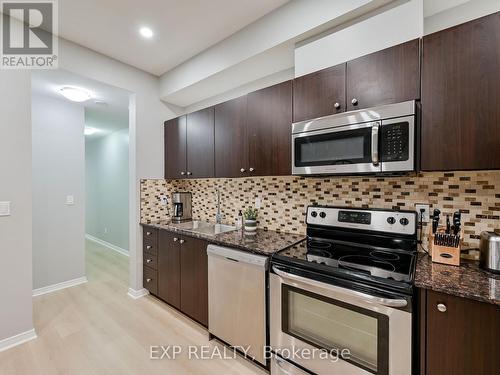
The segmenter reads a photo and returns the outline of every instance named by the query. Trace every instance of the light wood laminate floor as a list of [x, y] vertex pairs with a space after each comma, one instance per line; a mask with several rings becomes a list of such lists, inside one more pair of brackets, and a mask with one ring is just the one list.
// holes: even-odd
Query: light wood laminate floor
[[150, 360], [150, 345], [207, 345], [220, 347], [218, 343], [210, 342], [206, 331], [165, 304], [150, 296], [135, 300], [126, 295], [128, 283], [128, 258], [93, 242], [87, 241], [87, 269], [88, 283], [34, 298], [34, 323], [38, 338], [29, 342], [0, 353], [0, 375], [63, 374], [67, 375], [184, 374], [227, 374], [262, 375], [266, 373], [242, 358], [232, 359], [188, 360], [186, 353], [175, 360]]

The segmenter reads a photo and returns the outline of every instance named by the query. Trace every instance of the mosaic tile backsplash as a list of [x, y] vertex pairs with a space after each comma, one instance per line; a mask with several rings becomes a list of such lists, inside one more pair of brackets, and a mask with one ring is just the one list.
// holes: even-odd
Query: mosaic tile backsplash
[[[461, 209], [465, 232], [464, 247], [478, 247], [480, 233], [485, 230], [491, 231], [500, 228], [500, 171], [484, 171], [479, 172], [441, 172], [423, 173], [416, 176], [392, 177], [339, 177], [317, 178], [295, 176], [181, 180], [172, 181], [160, 180], [141, 180], [141, 221], [144, 223], [169, 219], [171, 193], [175, 191], [190, 191], [193, 195], [193, 219], [214, 221], [216, 210], [216, 188], [221, 190], [221, 210], [226, 223], [233, 224], [240, 210], [253, 205], [257, 197], [261, 199], [261, 208], [259, 212], [259, 228], [301, 234], [305, 234], [305, 212], [308, 205], [312, 204], [344, 206], [364, 208], [368, 207], [379, 208], [414, 210], [416, 203], [428, 203], [432, 208], [440, 208], [445, 215]], [[168, 206], [161, 206], [159, 195], [166, 195], [169, 199]], [[424, 228], [426, 234], [428, 229]]]

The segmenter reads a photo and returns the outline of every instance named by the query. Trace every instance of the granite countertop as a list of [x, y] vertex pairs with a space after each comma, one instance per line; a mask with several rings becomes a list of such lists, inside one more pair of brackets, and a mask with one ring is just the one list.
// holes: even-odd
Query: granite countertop
[[176, 232], [188, 236], [203, 239], [210, 243], [234, 248], [262, 255], [270, 256], [275, 253], [291, 246], [305, 239], [304, 235], [291, 234], [267, 230], [258, 229], [254, 234], [248, 234], [241, 230], [232, 231], [214, 235], [209, 235], [180, 229], [168, 221], [159, 221], [161, 222], [144, 223], [140, 224], [156, 228]]
[[475, 300], [483, 302], [495, 304], [500, 306], [500, 276], [481, 269], [476, 261], [463, 260], [460, 266], [452, 266], [432, 262], [431, 258], [428, 254], [419, 253], [418, 257], [415, 281], [417, 287]]

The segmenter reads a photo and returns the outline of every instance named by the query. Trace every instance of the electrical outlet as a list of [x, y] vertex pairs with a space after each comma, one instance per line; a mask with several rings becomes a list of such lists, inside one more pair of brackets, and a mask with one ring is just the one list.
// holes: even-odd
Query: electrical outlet
[[104, 233], [107, 234], [108, 233], [108, 229], [106, 226], [104, 229]]
[[[418, 220], [422, 219], [422, 222], [428, 223], [430, 220], [430, 205], [428, 204], [416, 204], [415, 206], [418, 216]], [[424, 210], [422, 213], [421, 210]]]
[[255, 207], [256, 209], [260, 209], [261, 207], [261, 201], [260, 197], [256, 197], [255, 200]]
[[162, 196], [159, 197], [160, 203], [161, 205], [166, 206], [167, 206], [168, 202], [168, 201], [167, 197], [162, 195]]
[[10, 201], [6, 201], [4, 202], [0, 202], [0, 216], [9, 216], [11, 215], [11, 211], [10, 207], [11, 203]]
[[66, 205], [74, 205], [74, 196], [72, 195], [67, 195], [66, 198]]

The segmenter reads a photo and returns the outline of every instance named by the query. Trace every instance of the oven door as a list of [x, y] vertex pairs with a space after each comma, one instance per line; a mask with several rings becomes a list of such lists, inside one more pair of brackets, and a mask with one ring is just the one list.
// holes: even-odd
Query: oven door
[[297, 133], [292, 135], [292, 173], [297, 175], [320, 174], [341, 174], [372, 173], [381, 172], [381, 164], [379, 158], [379, 145], [378, 147], [380, 121], [371, 122]]
[[[324, 283], [286, 272], [274, 265], [270, 278], [270, 342], [272, 350], [287, 360], [320, 375], [365, 375], [369, 374], [386, 375], [411, 375], [411, 368], [412, 317], [410, 312], [401, 309], [409, 303], [406, 299], [374, 296], [337, 286]], [[332, 354], [326, 358], [318, 353], [318, 350]], [[308, 355], [312, 350], [316, 355]], [[294, 353], [291, 358], [287, 357], [290, 353]]]

